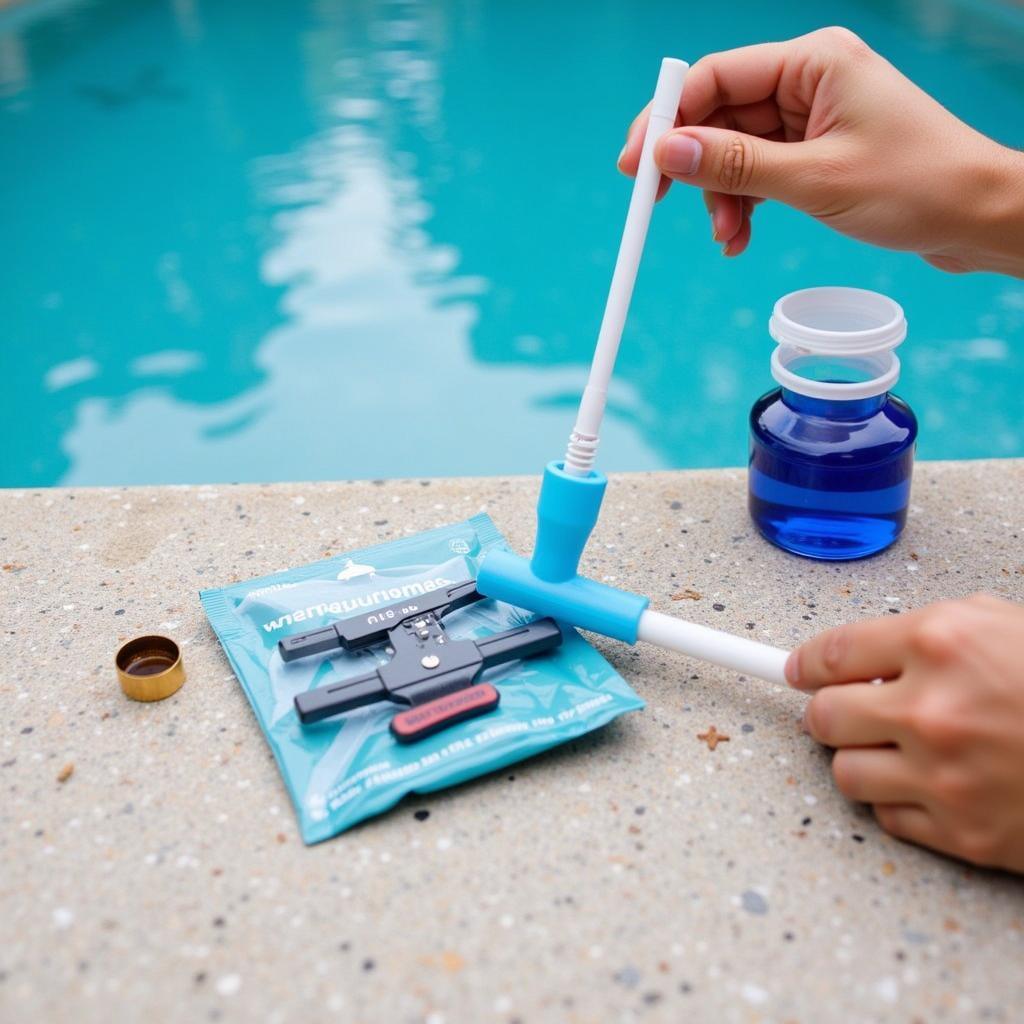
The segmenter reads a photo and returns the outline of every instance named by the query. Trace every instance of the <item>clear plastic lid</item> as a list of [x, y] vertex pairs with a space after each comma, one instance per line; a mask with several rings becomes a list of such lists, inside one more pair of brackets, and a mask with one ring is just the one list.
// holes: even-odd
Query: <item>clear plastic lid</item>
[[770, 335], [779, 345], [772, 357], [772, 375], [783, 387], [811, 397], [852, 400], [874, 396], [889, 390], [898, 381], [900, 364], [893, 350], [905, 339], [907, 332], [906, 318], [900, 305], [882, 294], [862, 289], [842, 287], [820, 287], [796, 291], [781, 298], [775, 305], [769, 324]]

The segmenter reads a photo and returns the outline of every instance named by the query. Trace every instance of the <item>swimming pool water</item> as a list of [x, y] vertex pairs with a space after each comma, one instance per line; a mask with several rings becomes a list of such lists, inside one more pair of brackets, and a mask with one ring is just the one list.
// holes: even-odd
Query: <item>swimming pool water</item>
[[[40, 0], [0, 12], [0, 349], [4, 386], [0, 484], [16, 486], [538, 472], [564, 449], [598, 326], [630, 188], [613, 167], [628, 120], [645, 101], [664, 52], [692, 60], [708, 51], [840, 23], [854, 29], [959, 115], [1008, 144], [1024, 145], [1024, 13], [1006, 4], [916, 0], [776, 5], [737, 0], [724, 19], [716, 7], [674, 2], [584, 4], [463, 0], [396, 2], [189, 0]], [[734, 261], [718, 254], [699, 195], [677, 186], [656, 212], [621, 353], [600, 462], [608, 470], [743, 464], [746, 458], [748, 408], [769, 385], [767, 320], [774, 299], [799, 287], [839, 283], [882, 290], [904, 304], [910, 325], [899, 392], [919, 413], [921, 458], [1024, 455], [1024, 282], [989, 275], [947, 276], [908, 254], [887, 253], [838, 237], [806, 217], [768, 204], [757, 211], [752, 250]]]

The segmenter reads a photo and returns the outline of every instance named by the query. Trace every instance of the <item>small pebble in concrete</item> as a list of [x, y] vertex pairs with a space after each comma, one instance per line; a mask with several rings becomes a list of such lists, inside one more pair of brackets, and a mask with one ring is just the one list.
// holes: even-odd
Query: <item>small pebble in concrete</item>
[[761, 987], [752, 983], [746, 983], [741, 986], [740, 992], [745, 1001], [753, 1005], [761, 1005], [767, 1001], [769, 993]]
[[614, 980], [623, 987], [632, 988], [636, 987], [640, 980], [640, 973], [638, 969], [632, 966], [627, 966], [622, 968], [613, 975]]
[[53, 912], [53, 920], [56, 927], [62, 930], [69, 928], [74, 920], [74, 915], [73, 911], [65, 907], [58, 907]]
[[745, 890], [741, 896], [741, 904], [744, 910], [755, 915], [765, 915], [768, 911], [768, 903], [762, 895], [754, 890]]
[[216, 987], [218, 994], [225, 997], [234, 995], [241, 989], [241, 977], [237, 974], [232, 973], [221, 976], [216, 983]]

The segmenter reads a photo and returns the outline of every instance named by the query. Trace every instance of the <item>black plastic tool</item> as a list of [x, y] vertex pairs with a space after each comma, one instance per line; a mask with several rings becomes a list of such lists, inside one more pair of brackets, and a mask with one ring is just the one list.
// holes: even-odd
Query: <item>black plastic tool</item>
[[340, 649], [351, 653], [387, 641], [390, 660], [373, 672], [297, 695], [294, 702], [301, 723], [308, 724], [385, 699], [411, 708], [396, 715], [390, 726], [394, 737], [408, 743], [465, 719], [494, 709], [501, 696], [490, 684], [474, 684], [480, 673], [489, 667], [551, 651], [562, 643], [561, 630], [553, 618], [546, 618], [477, 640], [453, 640], [447, 635], [442, 619], [450, 612], [481, 599], [474, 581], [470, 580], [340, 621], [328, 627], [280, 640], [279, 651], [284, 662]]

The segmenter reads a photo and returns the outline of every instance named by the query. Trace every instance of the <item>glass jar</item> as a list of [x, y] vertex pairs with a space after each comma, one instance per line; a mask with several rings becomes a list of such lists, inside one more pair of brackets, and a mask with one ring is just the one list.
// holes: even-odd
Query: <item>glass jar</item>
[[778, 345], [772, 356], [771, 373], [780, 386], [755, 401], [750, 417], [749, 511], [758, 530], [773, 544], [797, 554], [823, 560], [848, 560], [872, 555], [893, 544], [905, 526], [918, 424], [909, 406], [889, 392], [899, 378], [900, 364], [894, 350], [906, 337], [906, 321], [901, 306], [883, 295], [861, 289], [828, 287], [795, 291], [776, 302], [768, 330]]

